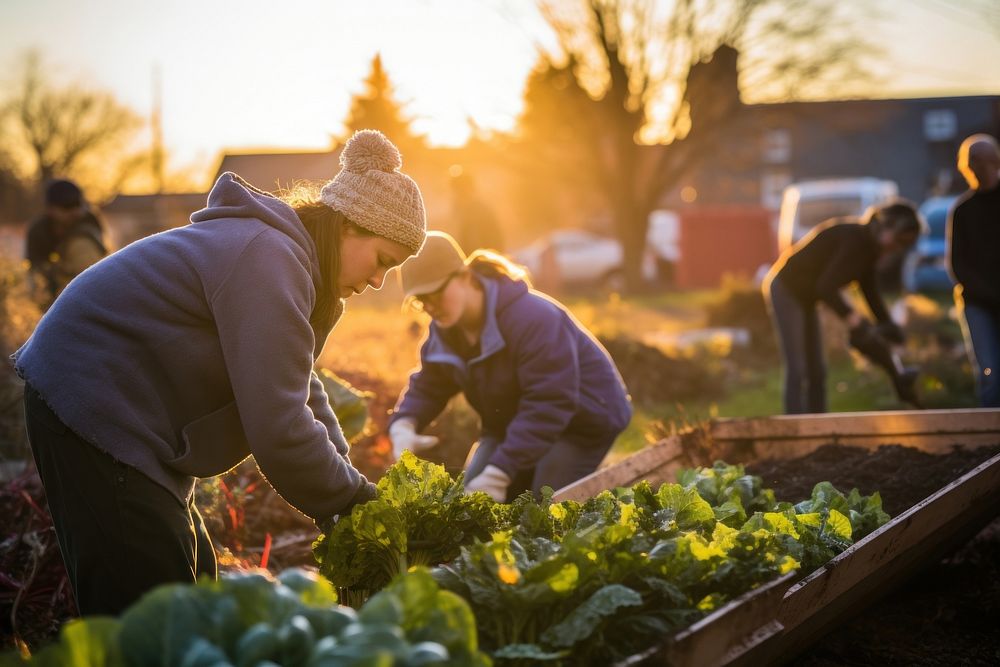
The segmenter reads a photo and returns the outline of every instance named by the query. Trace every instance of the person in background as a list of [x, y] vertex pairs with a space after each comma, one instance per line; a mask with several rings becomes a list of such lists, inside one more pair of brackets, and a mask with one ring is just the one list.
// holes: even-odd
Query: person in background
[[26, 241], [25, 257], [29, 263], [29, 275], [32, 293], [44, 309], [48, 308], [71, 280], [84, 270], [107, 255], [103, 226], [100, 220], [89, 208], [80, 188], [71, 180], [54, 180], [48, 184], [45, 190], [45, 212], [29, 225]]
[[593, 472], [629, 421], [633, 410], [622, 379], [606, 351], [560, 303], [530, 288], [523, 271], [498, 254], [480, 249], [468, 257], [449, 234], [429, 231], [424, 249], [401, 269], [402, 288], [410, 303], [433, 318], [420, 352], [420, 367], [412, 374], [390, 420], [389, 433], [397, 457], [406, 449], [418, 454], [434, 446], [438, 439], [419, 433], [438, 416], [453, 395], [461, 391], [480, 417], [483, 425], [479, 442], [466, 467], [466, 491], [484, 491], [501, 503], [529, 489], [537, 493], [545, 485], [557, 490]]
[[313, 365], [350, 296], [381, 287], [386, 272], [417, 252], [425, 238], [425, 211], [419, 188], [401, 169], [398, 149], [382, 133], [362, 130], [352, 137], [340, 155], [342, 170], [318, 192], [293, 193], [282, 199], [258, 190], [231, 172], [222, 173], [209, 194], [207, 207], [193, 214], [189, 225], [141, 239], [113, 254], [73, 280], [41, 320], [30, 339], [12, 357], [24, 384], [27, 434], [44, 488], [64, 560], [81, 614], [118, 614], [153, 586], [216, 575], [215, 551], [194, 502], [195, 479], [220, 475], [252, 454], [262, 473], [283, 499], [325, 528], [337, 516], [374, 497], [376, 489], [351, 463], [346, 440]]
[[982, 407], [1000, 407], [1000, 151], [996, 138], [985, 134], [975, 134], [964, 140], [958, 154], [958, 168], [971, 188], [955, 204], [950, 214], [946, 231], [948, 266], [955, 284], [954, 298], [961, 315], [962, 328], [970, 360], [974, 370], [979, 402]]
[[[889, 374], [897, 393], [902, 400], [919, 407], [915, 386], [918, 371], [903, 368], [888, 344], [904, 342], [904, 332], [890, 317], [876, 283], [876, 272], [880, 261], [891, 260], [895, 254], [909, 252], [925, 226], [913, 205], [903, 200], [868, 209], [862, 219], [833, 219], [818, 226], [782, 255], [772, 267], [763, 284], [763, 290], [777, 333], [784, 366], [783, 403], [786, 414], [817, 413], [826, 412], [826, 373], [817, 303], [821, 302], [834, 311], [848, 326], [850, 344]], [[849, 305], [839, 291], [855, 281], [860, 288], [875, 319], [875, 324]]]

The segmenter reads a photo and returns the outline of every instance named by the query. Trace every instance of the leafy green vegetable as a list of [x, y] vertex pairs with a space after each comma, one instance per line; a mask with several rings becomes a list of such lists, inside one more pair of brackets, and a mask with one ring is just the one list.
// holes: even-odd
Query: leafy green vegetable
[[812, 500], [797, 507], [775, 501], [774, 494], [741, 467], [718, 462], [713, 467], [681, 472], [678, 484], [664, 484], [655, 490], [645, 481], [628, 488], [602, 492], [584, 503], [552, 503], [549, 491], [539, 501], [524, 495], [496, 512], [498, 529], [489, 540], [465, 545], [459, 557], [434, 569], [434, 575], [441, 585], [468, 600], [479, 621], [480, 640], [506, 665], [545, 661], [566, 664], [607, 664], [643, 649], [742, 594], [794, 569], [813, 569], [847, 547], [864, 522], [882, 525], [878, 497], [844, 496], [828, 485], [819, 487]]
[[[62, 627], [58, 640], [30, 657], [30, 663], [44, 667], [124, 667], [125, 663], [122, 657], [118, 644], [120, 625], [118, 620], [110, 617], [94, 616], [84, 619], [75, 619], [68, 622]], [[18, 653], [0, 654], [0, 666], [7, 667], [24, 664]]]
[[320, 369], [318, 374], [346, 439], [351, 444], [363, 435], [368, 424], [369, 416], [368, 404], [374, 396], [372, 392], [358, 390], [345, 380], [327, 369]]
[[621, 607], [642, 605], [642, 596], [634, 590], [618, 584], [612, 584], [601, 588], [590, 596], [585, 602], [575, 609], [562, 621], [548, 628], [542, 636], [542, 641], [549, 645], [560, 647], [569, 647], [593, 635], [602, 622], [616, 613]]
[[442, 466], [423, 461], [406, 452], [378, 483], [378, 498], [353, 508], [351, 515], [342, 518], [328, 533], [321, 536], [313, 546], [313, 552], [323, 575], [345, 592], [360, 592], [362, 597], [387, 585], [392, 578], [415, 565], [433, 565], [457, 558], [460, 547], [477, 539], [488, 539], [497, 521], [493, 501], [484, 493], [465, 495], [461, 476], [453, 480]]
[[[95, 617], [67, 623], [57, 644], [49, 646], [30, 659], [31, 664], [82, 667], [215, 666], [257, 667], [270, 664], [318, 667], [322, 665], [352, 667], [367, 665], [490, 667], [490, 659], [478, 650], [474, 619], [467, 604], [452, 593], [440, 590], [425, 569], [404, 576], [358, 611], [338, 606], [330, 583], [305, 570], [284, 571], [276, 580], [263, 571], [227, 575], [220, 581], [165, 585], [153, 590], [128, 609], [119, 619]], [[0, 656], [0, 664], [23, 664], [18, 656]]]

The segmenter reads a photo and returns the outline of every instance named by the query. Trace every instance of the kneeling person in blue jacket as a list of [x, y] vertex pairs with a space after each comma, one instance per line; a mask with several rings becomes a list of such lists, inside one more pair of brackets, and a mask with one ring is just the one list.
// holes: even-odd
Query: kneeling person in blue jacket
[[480, 441], [466, 467], [466, 491], [484, 491], [501, 503], [528, 489], [537, 493], [544, 485], [559, 489], [594, 471], [631, 418], [631, 404], [622, 380], [607, 352], [560, 303], [530, 288], [523, 271], [496, 253], [479, 249], [467, 258], [455, 241], [443, 232], [430, 232], [421, 252], [401, 268], [402, 289], [413, 305], [433, 318], [420, 354], [420, 366], [411, 376], [390, 421], [389, 432], [397, 457], [407, 448], [418, 454], [435, 445], [437, 438], [419, 433], [438, 416], [452, 397], [461, 391], [482, 420]]

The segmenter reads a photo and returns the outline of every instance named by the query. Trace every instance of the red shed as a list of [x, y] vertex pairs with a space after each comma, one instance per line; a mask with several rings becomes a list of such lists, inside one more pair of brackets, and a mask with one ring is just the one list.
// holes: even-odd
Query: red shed
[[717, 287], [726, 274], [751, 279], [762, 264], [772, 263], [776, 258], [776, 239], [771, 221], [774, 213], [763, 207], [739, 205], [705, 205], [680, 208], [680, 256], [676, 269], [676, 285], [681, 288]]

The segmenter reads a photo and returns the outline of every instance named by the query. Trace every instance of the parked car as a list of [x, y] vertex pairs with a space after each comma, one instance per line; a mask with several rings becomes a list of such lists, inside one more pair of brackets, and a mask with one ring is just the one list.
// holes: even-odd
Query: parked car
[[927, 233], [921, 236], [913, 250], [907, 257], [903, 267], [903, 284], [908, 292], [939, 292], [952, 290], [953, 283], [946, 267], [946, 230], [948, 215], [957, 198], [956, 196], [933, 197], [922, 203], [919, 209], [920, 213], [927, 223], [928, 229]]
[[[596, 287], [612, 291], [619, 291], [624, 288], [624, 254], [622, 246], [617, 239], [580, 229], [560, 229], [548, 233], [527, 246], [509, 253], [513, 260], [527, 268], [536, 284], [542, 289]], [[643, 260], [643, 275], [651, 281], [656, 275], [655, 259], [652, 252], [646, 251]]]
[[647, 249], [652, 255], [655, 266], [655, 278], [660, 285], [669, 285], [673, 283], [677, 264], [680, 259], [680, 218], [678, 214], [669, 210], [655, 210], [650, 214], [647, 238]]
[[862, 178], [842, 178], [799, 182], [785, 188], [780, 208], [778, 234], [779, 254], [795, 243], [820, 223], [833, 217], [850, 216], [860, 216], [870, 206], [879, 204], [898, 196], [898, 187], [894, 181], [866, 177]]

